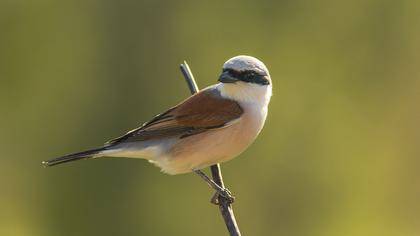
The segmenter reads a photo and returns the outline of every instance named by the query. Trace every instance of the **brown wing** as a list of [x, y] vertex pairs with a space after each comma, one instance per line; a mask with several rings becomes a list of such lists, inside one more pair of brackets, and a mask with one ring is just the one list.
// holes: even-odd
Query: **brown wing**
[[108, 142], [108, 144], [114, 144], [122, 142], [129, 142], [149, 140], [168, 137], [174, 137], [178, 136], [181, 138], [204, 132], [209, 129], [220, 128], [231, 121], [237, 119], [242, 115], [243, 111], [237, 102], [221, 97], [218, 91], [213, 88], [208, 88], [192, 96], [176, 106], [157, 116], [139, 128], [131, 131], [125, 135]]

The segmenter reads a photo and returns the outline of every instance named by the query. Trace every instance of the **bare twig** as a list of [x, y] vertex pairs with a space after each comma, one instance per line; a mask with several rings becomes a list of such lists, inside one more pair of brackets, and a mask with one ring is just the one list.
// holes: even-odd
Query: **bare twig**
[[[219, 207], [221, 213], [224, 219], [227, 228], [229, 232], [230, 236], [240, 236], [241, 234], [235, 218], [231, 203], [223, 196], [219, 195], [218, 197]], [[192, 94], [197, 93], [199, 90], [195, 81], [192, 73], [186, 61], [180, 65], [181, 72], [182, 72], [190, 90]], [[224, 188], [224, 184], [220, 167], [220, 163], [215, 165], [211, 166], [211, 171], [214, 182], [221, 187]]]
[[185, 79], [192, 95], [193, 94], [198, 93], [199, 89], [197, 85], [193, 75], [189, 67], [189, 66], [185, 60], [184, 63], [180, 65], [180, 68], [183, 75]]

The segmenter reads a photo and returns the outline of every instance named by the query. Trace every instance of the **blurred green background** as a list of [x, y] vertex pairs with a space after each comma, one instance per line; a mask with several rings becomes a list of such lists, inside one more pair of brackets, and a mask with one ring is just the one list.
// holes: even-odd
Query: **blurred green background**
[[227, 235], [218, 208], [208, 203], [213, 192], [199, 178], [191, 174], [175, 176], [164, 175], [155, 167], [142, 160], [109, 158], [78, 162], [52, 168], [42, 168], [41, 161], [65, 154], [97, 146], [135, 127], [188, 96], [189, 92], [177, 67], [184, 59], [188, 61], [201, 88], [215, 83], [224, 61], [238, 54], [254, 55], [266, 63], [272, 75], [274, 91], [265, 128], [255, 143], [239, 158], [222, 165], [225, 181], [237, 197], [234, 207], [239, 225], [244, 235], [329, 236], [411, 236], [420, 234], [420, 69], [420, 3], [416, 1], [367, 0], [363, 1], [302, 0], [259, 1], [55, 1], [1, 0], [0, 5], [0, 146], [2, 151], [0, 161], [0, 235], [60, 236], [77, 235]]

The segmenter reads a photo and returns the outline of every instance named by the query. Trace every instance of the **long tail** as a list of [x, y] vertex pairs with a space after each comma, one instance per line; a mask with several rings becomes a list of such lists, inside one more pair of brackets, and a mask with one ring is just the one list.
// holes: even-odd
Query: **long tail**
[[106, 150], [109, 150], [110, 146], [105, 146], [107, 147], [102, 147], [89, 150], [71, 154], [60, 157], [42, 162], [43, 165], [46, 166], [52, 166], [60, 164], [78, 160], [92, 158], [97, 154], [98, 154]]

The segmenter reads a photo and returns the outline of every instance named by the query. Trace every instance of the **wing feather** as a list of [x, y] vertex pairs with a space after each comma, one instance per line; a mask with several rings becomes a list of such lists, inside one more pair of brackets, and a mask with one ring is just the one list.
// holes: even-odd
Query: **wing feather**
[[210, 87], [190, 97], [179, 104], [163, 113], [159, 114], [150, 121], [144, 124], [140, 127], [129, 132], [123, 136], [119, 137], [108, 142], [107, 144], [116, 144], [122, 142], [131, 142], [158, 139], [163, 138], [178, 137], [182, 138], [204, 132], [211, 129], [221, 128], [230, 122], [241, 117], [243, 111], [239, 104], [231, 99], [223, 98], [220, 94], [214, 87]]

